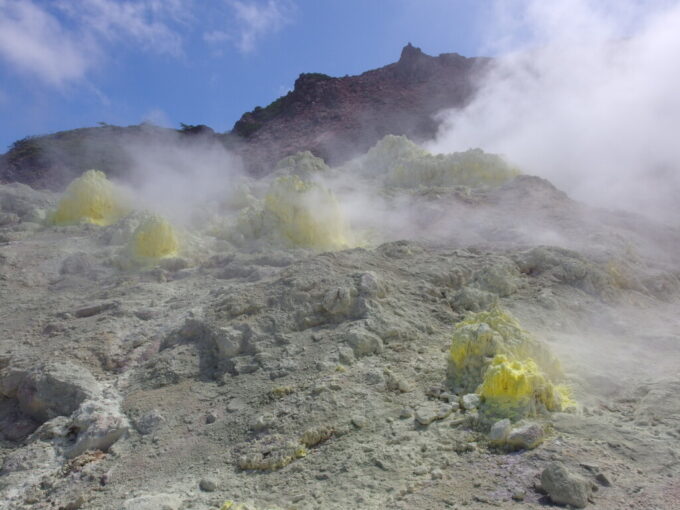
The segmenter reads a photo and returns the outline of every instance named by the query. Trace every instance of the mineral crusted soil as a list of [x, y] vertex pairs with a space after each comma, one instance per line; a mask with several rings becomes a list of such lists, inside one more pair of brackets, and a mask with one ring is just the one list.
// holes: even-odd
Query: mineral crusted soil
[[[228, 500], [259, 509], [420, 508], [541, 508], [549, 501], [538, 485], [542, 469], [555, 459], [593, 483], [592, 505], [602, 509], [680, 509], [680, 341], [678, 231], [626, 215], [593, 210], [569, 200], [543, 180], [518, 178], [497, 189], [444, 200], [458, 212], [449, 232], [433, 239], [420, 236], [357, 248], [323, 252], [272, 246], [247, 251], [203, 232], [193, 232], [194, 252], [130, 268], [119, 262], [136, 225], [125, 219], [111, 225], [46, 226], [44, 212], [55, 208], [60, 196], [17, 185], [0, 186], [0, 394], [0, 507], [8, 509], [218, 509]], [[462, 409], [456, 390], [447, 383], [447, 362], [453, 328], [467, 314], [493, 305], [507, 309], [560, 359], [578, 409], [531, 417], [547, 429], [543, 443], [533, 449], [508, 452], [491, 446], [475, 409]], [[456, 223], [475, 222], [476, 229], [456, 232]], [[539, 231], [556, 233], [553, 238], [534, 235]]]

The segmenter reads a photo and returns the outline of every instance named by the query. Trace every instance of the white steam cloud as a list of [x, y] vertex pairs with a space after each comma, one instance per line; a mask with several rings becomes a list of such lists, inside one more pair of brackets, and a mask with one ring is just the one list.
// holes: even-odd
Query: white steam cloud
[[204, 215], [211, 209], [210, 205], [223, 201], [231, 195], [244, 176], [241, 160], [225, 149], [221, 143], [207, 139], [197, 140], [185, 140], [181, 135], [171, 134], [168, 138], [149, 143], [129, 142], [124, 149], [131, 159], [130, 180], [140, 208], [146, 208], [165, 216], [174, 222], [185, 224], [195, 217]]
[[608, 208], [628, 209], [668, 221], [678, 221], [680, 208], [677, 198], [680, 187], [680, 144], [677, 140], [680, 129], [680, 72], [680, 2], [659, 2], [568, 0], [499, 2], [492, 28], [495, 49], [504, 52], [484, 80], [474, 100], [463, 109], [441, 113], [443, 123], [436, 140], [427, 147], [434, 152], [450, 152], [475, 147], [503, 154], [527, 173], [545, 177], [575, 198]]

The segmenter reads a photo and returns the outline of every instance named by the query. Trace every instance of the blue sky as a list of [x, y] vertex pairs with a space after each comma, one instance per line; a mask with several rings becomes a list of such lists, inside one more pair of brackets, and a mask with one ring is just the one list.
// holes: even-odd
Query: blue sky
[[427, 53], [457, 52], [470, 57], [489, 52], [482, 38], [491, 3], [480, 0], [69, 0], [0, 0], [0, 153], [14, 141], [25, 136], [93, 125], [100, 122], [122, 125], [136, 124], [144, 120], [176, 128], [180, 123], [209, 125], [218, 131], [229, 130], [242, 113], [286, 93], [300, 72], [322, 72], [335, 76], [352, 75], [396, 61], [403, 46], [410, 41]]

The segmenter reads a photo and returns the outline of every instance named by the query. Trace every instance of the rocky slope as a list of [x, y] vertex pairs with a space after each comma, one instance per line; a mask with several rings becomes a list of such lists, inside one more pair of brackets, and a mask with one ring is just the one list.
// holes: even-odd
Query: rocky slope
[[417, 141], [432, 137], [438, 127], [433, 115], [442, 109], [461, 106], [469, 100], [475, 89], [475, 81], [490, 60], [481, 58], [466, 58], [454, 53], [430, 57], [409, 44], [403, 49], [398, 62], [359, 75], [334, 78], [316, 73], [303, 74], [297, 79], [293, 90], [269, 105], [244, 114], [230, 133], [218, 134], [206, 126], [186, 126], [179, 131], [147, 125], [124, 127], [106, 125], [29, 138], [16, 142], [6, 154], [0, 156], [0, 182], [22, 182], [33, 186], [60, 189], [72, 179], [91, 168], [100, 169], [112, 177], [127, 178], [133, 157], [130, 153], [130, 146], [145, 147], [150, 151], [171, 144], [193, 147], [200, 151], [204, 143], [218, 143], [242, 157], [247, 171], [252, 174], [262, 175], [272, 171], [275, 163], [282, 158], [300, 151], [309, 150], [333, 164], [341, 163], [350, 157], [363, 152], [387, 134], [406, 135]]
[[[443, 161], [417, 151], [409, 156], [408, 180], [403, 165], [383, 164], [394, 146], [402, 156], [411, 146], [390, 137], [359, 162], [331, 170], [308, 154], [286, 162], [272, 178], [251, 180], [220, 204], [202, 204], [200, 215], [176, 229], [179, 248], [159, 258], [135, 259], [133, 253], [145, 215], [135, 210], [116, 221], [89, 222], [93, 208], [111, 212], [106, 186], [92, 173], [96, 193], [66, 194], [68, 200], [82, 200], [83, 221], [61, 226], [47, 212], [63, 207], [63, 196], [17, 184], [0, 186], [0, 457], [0, 509], [255, 510], [542, 508], [551, 501], [607, 509], [671, 509], [680, 505], [680, 392], [679, 367], [680, 232], [630, 215], [600, 211], [575, 202], [543, 179], [502, 173], [503, 182], [487, 185], [488, 172], [473, 186], [451, 184], [453, 177], [471, 178], [459, 168], [460, 155]], [[561, 360], [563, 379], [575, 404], [556, 410], [535, 408], [512, 423], [489, 414], [489, 397], [455, 383], [452, 340], [465, 330], [485, 349], [469, 355], [471, 375], [482, 376], [505, 325], [474, 321], [501, 308], [516, 317], [525, 332]], [[348, 214], [347, 233], [366, 229], [367, 235], [340, 239], [300, 234], [330, 227], [324, 216], [330, 192], [308, 203], [325, 184], [335, 192], [339, 211]], [[529, 404], [546, 383], [517, 368], [520, 393], [506, 396]], [[358, 202], [346, 188], [386, 202], [385, 213], [350, 215]], [[319, 241], [349, 244], [323, 252], [308, 245]], [[332, 178], [354, 174], [354, 184]]]

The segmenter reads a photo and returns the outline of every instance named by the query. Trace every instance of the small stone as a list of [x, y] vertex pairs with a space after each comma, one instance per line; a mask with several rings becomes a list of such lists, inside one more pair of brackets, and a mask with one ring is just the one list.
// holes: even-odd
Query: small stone
[[473, 393], [464, 395], [461, 399], [461, 404], [462, 408], [466, 410], [470, 410], [477, 409], [480, 404], [480, 395]]
[[598, 473], [595, 477], [596, 481], [601, 485], [605, 487], [611, 487], [611, 483], [607, 476], [602, 473]]
[[525, 497], [525, 492], [523, 491], [515, 491], [511, 496], [513, 500], [519, 502], [524, 501]]
[[345, 337], [346, 342], [352, 347], [355, 356], [358, 357], [374, 354], [380, 354], [383, 350], [383, 343], [380, 337], [362, 328], [354, 328], [347, 333]]
[[384, 297], [384, 290], [379, 279], [374, 272], [366, 272], [361, 275], [360, 280], [360, 284], [359, 286], [362, 293], [370, 297]]
[[433, 480], [439, 480], [443, 478], [444, 474], [442, 470], [440, 469], [435, 469], [431, 472], [431, 476]]
[[63, 509], [64, 510], [77, 510], [81, 508], [86, 501], [84, 496], [81, 494], [62, 507]]
[[432, 405], [424, 405], [417, 408], [415, 412], [415, 419], [420, 425], [426, 426], [430, 424], [437, 419], [437, 413], [438, 409]]
[[206, 478], [202, 478], [199, 483], [199, 487], [202, 491], [207, 492], [213, 492], [216, 490], [217, 486], [216, 482], [214, 480]]
[[533, 449], [543, 442], [545, 435], [544, 429], [540, 424], [534, 423], [529, 423], [512, 429], [509, 434], [506, 442], [509, 447], [518, 450], [524, 449], [525, 450]]
[[494, 423], [488, 435], [489, 441], [493, 444], [499, 445], [505, 443], [511, 430], [511, 423], [509, 419], [504, 419]]
[[362, 416], [358, 415], [351, 417], [351, 422], [355, 427], [359, 429], [364, 428], [367, 422], [366, 418]]
[[586, 507], [591, 491], [591, 486], [588, 481], [570, 472], [561, 464], [557, 462], [553, 462], [544, 469], [541, 475], [541, 484], [543, 489], [548, 495], [553, 503], [565, 505], [570, 505], [576, 508], [582, 508]]
[[412, 415], [412, 410], [408, 408], [402, 408], [400, 412], [399, 417], [401, 419], [407, 419], [411, 417]]
[[339, 362], [345, 365], [351, 365], [355, 362], [355, 358], [353, 349], [347, 346], [341, 346], [338, 350], [338, 356]]
[[147, 435], [159, 429], [165, 421], [165, 419], [161, 413], [157, 409], [153, 409], [142, 416], [134, 422], [135, 427], [140, 434]]
[[244, 400], [238, 397], [234, 397], [228, 402], [226, 406], [226, 410], [231, 413], [244, 411], [248, 404]]
[[126, 500], [123, 504], [122, 510], [178, 510], [182, 504], [182, 500], [177, 496], [173, 494], [163, 493], [156, 493], [152, 494], [147, 494], [139, 496]]
[[419, 465], [421, 466], [416, 467], [413, 472], [416, 475], [423, 475], [429, 472], [429, 468], [428, 467], [424, 465]]
[[251, 423], [251, 428], [253, 431], [260, 432], [266, 430], [271, 427], [275, 420], [274, 415], [267, 413], [260, 415]]
[[211, 412], [208, 412], [205, 418], [206, 425], [207, 424], [211, 424], [216, 422], [217, 420], [217, 414], [213, 411], [209, 411]]

